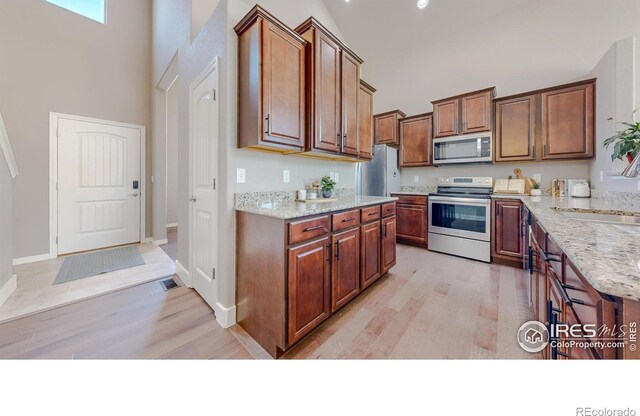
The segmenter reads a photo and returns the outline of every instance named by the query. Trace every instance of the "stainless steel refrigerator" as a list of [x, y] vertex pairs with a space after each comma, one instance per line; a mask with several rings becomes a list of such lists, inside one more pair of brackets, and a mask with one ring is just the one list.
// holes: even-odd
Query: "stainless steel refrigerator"
[[376, 145], [374, 148], [374, 157], [372, 161], [358, 163], [356, 174], [356, 191], [358, 195], [365, 196], [388, 196], [392, 193], [401, 191], [401, 176], [398, 164], [398, 150], [394, 148], [384, 145]]

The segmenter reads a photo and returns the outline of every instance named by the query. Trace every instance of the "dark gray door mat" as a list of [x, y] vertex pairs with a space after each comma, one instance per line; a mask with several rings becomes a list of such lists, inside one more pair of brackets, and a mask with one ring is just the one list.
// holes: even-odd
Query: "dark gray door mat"
[[105, 250], [73, 256], [65, 258], [64, 262], [54, 282], [54, 285], [68, 282], [101, 274], [146, 264], [139, 252], [137, 246], [128, 246], [120, 248]]

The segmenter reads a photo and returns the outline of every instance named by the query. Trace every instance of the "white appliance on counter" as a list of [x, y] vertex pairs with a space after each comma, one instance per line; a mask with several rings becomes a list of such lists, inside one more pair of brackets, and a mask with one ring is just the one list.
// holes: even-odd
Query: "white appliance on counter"
[[493, 185], [493, 178], [487, 177], [451, 177], [438, 179], [438, 188], [437, 193], [429, 195], [429, 209], [428, 232], [429, 250], [440, 252], [487, 262], [491, 262], [491, 201], [490, 197]]
[[400, 192], [401, 188], [401, 176], [399, 167], [398, 149], [390, 147], [386, 145], [375, 145], [373, 149], [373, 160], [369, 162], [361, 162], [356, 165], [356, 191], [357, 195], [366, 196], [390, 196], [391, 193]]
[[583, 198], [590, 198], [590, 187], [588, 181], [585, 179], [567, 179], [566, 182], [567, 190], [568, 195], [572, 197]]
[[491, 132], [481, 133], [441, 138], [433, 140], [433, 165], [477, 163], [492, 163], [492, 136]]

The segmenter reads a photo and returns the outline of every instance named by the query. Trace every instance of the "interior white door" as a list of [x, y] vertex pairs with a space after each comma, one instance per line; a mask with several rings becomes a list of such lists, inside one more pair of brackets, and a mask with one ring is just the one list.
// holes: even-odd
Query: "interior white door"
[[190, 123], [191, 143], [192, 191], [191, 203], [192, 207], [191, 235], [192, 255], [190, 270], [193, 287], [214, 310], [216, 309], [217, 291], [215, 280], [215, 269], [217, 264], [218, 204], [216, 185], [218, 150], [218, 101], [215, 95], [218, 79], [218, 65], [214, 62], [191, 87], [190, 96], [191, 101], [190, 105], [191, 117]]
[[141, 130], [97, 122], [58, 118], [58, 254], [63, 254], [95, 249], [136, 242], [140, 242], [141, 166]]

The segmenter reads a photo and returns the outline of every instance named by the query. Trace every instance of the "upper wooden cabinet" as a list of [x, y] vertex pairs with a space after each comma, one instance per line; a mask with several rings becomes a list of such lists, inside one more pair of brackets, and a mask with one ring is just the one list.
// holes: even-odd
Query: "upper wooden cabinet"
[[308, 42], [307, 51], [307, 80], [308, 136], [303, 151], [319, 156], [333, 157], [340, 154], [355, 158], [359, 156], [358, 100], [360, 92], [360, 66], [363, 61], [314, 18], [310, 18], [294, 30]]
[[490, 88], [462, 95], [439, 100], [432, 102], [434, 107], [433, 115], [434, 131], [435, 138], [482, 132], [491, 130], [492, 114], [492, 101], [495, 95], [495, 87]]
[[433, 122], [432, 113], [431, 113], [404, 118], [399, 121], [400, 125], [400, 167], [406, 167], [429, 166], [432, 164], [431, 160], [433, 129]]
[[359, 156], [363, 159], [373, 159], [373, 154], [372, 150], [373, 144], [373, 96], [375, 92], [375, 89], [367, 83], [360, 79], [360, 84], [358, 100], [358, 123], [359, 129], [358, 133], [359, 141]]
[[586, 84], [577, 85], [546, 91], [541, 94], [541, 137], [543, 148], [542, 160], [557, 159], [590, 158], [594, 156], [595, 112], [595, 102], [594, 98], [595, 82], [590, 82]]
[[495, 105], [495, 161], [500, 162], [535, 160], [537, 129], [536, 123], [537, 117], [537, 95], [528, 95], [520, 97], [500, 100], [496, 100]]
[[305, 55], [306, 41], [301, 37], [259, 6], [255, 6], [234, 28], [239, 37], [238, 74], [238, 147], [283, 152], [303, 149], [306, 137], [305, 96]]
[[595, 80], [589, 80], [576, 83], [550, 88], [509, 97], [495, 99], [495, 162], [533, 161], [592, 158], [594, 154], [595, 115]]
[[396, 110], [374, 115], [374, 130], [375, 144], [384, 144], [394, 146], [400, 146], [399, 119], [406, 117], [406, 114], [400, 110]]

